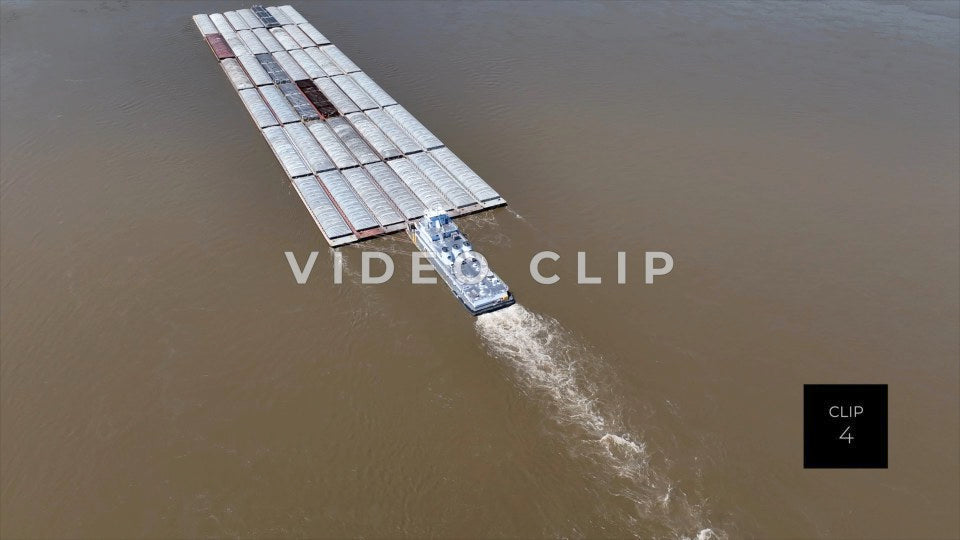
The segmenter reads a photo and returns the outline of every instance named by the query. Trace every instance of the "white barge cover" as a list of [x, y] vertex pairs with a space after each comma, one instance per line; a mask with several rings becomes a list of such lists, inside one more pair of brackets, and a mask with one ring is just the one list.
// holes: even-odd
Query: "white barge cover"
[[368, 164], [381, 160], [377, 154], [357, 132], [349, 122], [342, 117], [335, 117], [327, 120], [326, 124], [330, 127], [356, 159], [362, 164]]
[[300, 155], [315, 173], [323, 172], [335, 169], [336, 167], [331, 159], [318, 143], [313, 135], [303, 123], [291, 123], [284, 125], [284, 129], [288, 137], [296, 147]]
[[377, 126], [363, 111], [345, 116], [350, 122], [363, 137], [383, 159], [388, 159], [398, 157], [403, 154]]
[[272, 80], [268, 74], [263, 68], [260, 62], [252, 55], [238, 55], [236, 58], [241, 65], [247, 76], [258, 86], [266, 85], [272, 83]]
[[343, 74], [342, 70], [320, 47], [312, 47], [304, 49], [304, 50], [323, 70], [328, 76]]
[[381, 109], [371, 109], [365, 113], [402, 153], [409, 154], [422, 151], [420, 145], [411, 138], [393, 119], [388, 113]]
[[456, 216], [506, 204], [505, 200], [437, 137], [305, 18], [304, 14], [291, 6], [258, 6], [219, 13], [192, 16], [205, 42], [209, 43], [230, 86], [236, 92], [329, 245], [336, 246], [400, 230], [431, 208], [442, 208]]
[[227, 58], [221, 61], [221, 66], [230, 80], [236, 90], [241, 90], [253, 88], [254, 84], [252, 83], [239, 63], [235, 58]]
[[339, 208], [356, 230], [360, 231], [377, 227], [377, 223], [340, 171], [335, 170], [320, 173], [318, 177]]

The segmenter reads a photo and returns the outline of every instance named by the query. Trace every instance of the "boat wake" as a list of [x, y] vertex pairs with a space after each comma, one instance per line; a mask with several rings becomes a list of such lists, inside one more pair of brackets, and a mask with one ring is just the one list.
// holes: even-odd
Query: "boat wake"
[[725, 534], [708, 527], [702, 515], [702, 506], [691, 504], [684, 493], [651, 466], [649, 449], [641, 439], [624, 428], [617, 414], [605, 409], [600, 390], [605, 386], [603, 360], [561, 326], [555, 319], [532, 312], [518, 304], [477, 318], [476, 330], [492, 355], [510, 363], [516, 371], [522, 385], [544, 397], [556, 421], [566, 428], [575, 455], [596, 465], [597, 476], [611, 493], [631, 500], [631, 511], [626, 513], [629, 529], [642, 536], [669, 536], [702, 540], [727, 538]]

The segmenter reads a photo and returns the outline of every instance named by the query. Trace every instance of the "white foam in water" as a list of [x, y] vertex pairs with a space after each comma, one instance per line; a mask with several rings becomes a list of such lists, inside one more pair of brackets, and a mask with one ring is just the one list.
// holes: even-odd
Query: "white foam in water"
[[526, 219], [517, 212], [508, 206], [507, 209], [513, 216], [521, 221], [527, 222], [526, 221]]
[[600, 443], [605, 446], [612, 455], [618, 455], [625, 459], [629, 459], [633, 456], [645, 456], [645, 445], [639, 444], [614, 434], [607, 433], [600, 438]]
[[696, 537], [696, 540], [718, 540], [725, 537], [715, 532], [711, 529], [707, 528], [700, 531], [699, 532]]
[[568, 353], [569, 346], [563, 342], [560, 325], [554, 320], [534, 314], [518, 304], [508, 308], [477, 317], [476, 322], [478, 331], [488, 347], [498, 356], [511, 360], [521, 371], [528, 383], [548, 393], [553, 399], [560, 412], [562, 422], [575, 422], [593, 431], [600, 432], [604, 430], [604, 419], [595, 408], [592, 399], [578, 387], [573, 358]]
[[[675, 489], [670, 481], [651, 468], [646, 444], [631, 433], [618, 433], [619, 419], [604, 410], [597, 393], [598, 381], [589, 380], [590, 371], [602, 365], [602, 360], [562, 327], [555, 319], [534, 313], [518, 304], [477, 318], [476, 328], [485, 345], [493, 355], [511, 363], [517, 371], [522, 383], [542, 393], [547, 397], [559, 423], [577, 428], [581, 433], [570, 441], [580, 456], [598, 463], [609, 475], [609, 484], [628, 483], [626, 493], [618, 486], [615, 493], [629, 498], [636, 503], [640, 517], [662, 523], [671, 528], [678, 537], [691, 540], [709, 540], [726, 538], [724, 534], [705, 527], [698, 507], [689, 504], [684, 493]], [[692, 538], [685, 531], [695, 531]]]

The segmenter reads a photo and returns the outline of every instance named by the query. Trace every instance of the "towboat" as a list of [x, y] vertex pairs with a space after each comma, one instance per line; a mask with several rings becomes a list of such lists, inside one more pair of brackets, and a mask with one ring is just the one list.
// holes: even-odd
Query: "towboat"
[[515, 299], [508, 286], [487, 266], [485, 258], [472, 250], [472, 245], [445, 211], [437, 208], [426, 212], [424, 216], [408, 229], [408, 233], [416, 246], [427, 258], [461, 303], [475, 316], [505, 308], [515, 303]]

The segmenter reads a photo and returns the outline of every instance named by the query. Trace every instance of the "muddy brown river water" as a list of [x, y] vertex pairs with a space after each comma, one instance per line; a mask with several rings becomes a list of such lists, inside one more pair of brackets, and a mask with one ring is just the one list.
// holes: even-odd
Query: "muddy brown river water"
[[[960, 313], [960, 3], [861, 2], [824, 3], [654, 2], [632, 3], [298, 3], [298, 10], [500, 192], [510, 206], [457, 221], [518, 297], [518, 306], [473, 320], [444, 287], [410, 284], [409, 242], [398, 235], [344, 248], [344, 284], [332, 284], [332, 254], [190, 20], [190, 15], [246, 7], [234, 2], [3, 2], [0, 26], [0, 275], [0, 533], [4, 538], [266, 536], [396, 537], [949, 538], [959, 536], [958, 373]], [[889, 385], [889, 470], [803, 470], [802, 391], [803, 383], [885, 383]], [[390, 252], [397, 261], [396, 277], [382, 286], [358, 284], [361, 250]], [[543, 249], [559, 253], [557, 285], [539, 285], [528, 274], [530, 258]], [[647, 286], [642, 273], [644, 251], [667, 251], [676, 260], [673, 271]], [[312, 250], [321, 251], [308, 284], [296, 284], [283, 253], [291, 250], [303, 261]], [[577, 285], [577, 251], [603, 284]], [[627, 284], [616, 284], [617, 251], [627, 252]]]

